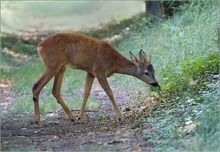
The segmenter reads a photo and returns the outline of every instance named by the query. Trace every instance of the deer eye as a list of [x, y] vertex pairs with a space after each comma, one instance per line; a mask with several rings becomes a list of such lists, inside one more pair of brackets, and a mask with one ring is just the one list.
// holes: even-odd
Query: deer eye
[[144, 72], [144, 74], [148, 76], [150, 74], [148, 72]]

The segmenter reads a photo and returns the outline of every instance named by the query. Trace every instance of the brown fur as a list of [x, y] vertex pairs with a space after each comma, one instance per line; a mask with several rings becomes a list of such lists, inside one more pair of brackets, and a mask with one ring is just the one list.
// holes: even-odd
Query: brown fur
[[[107, 42], [98, 40], [81, 34], [60, 33], [52, 35], [38, 45], [40, 55], [44, 62], [46, 67], [52, 67], [50, 68], [56, 67], [61, 64], [64, 66], [69, 66], [75, 69], [80, 69], [88, 72], [93, 75], [96, 69], [101, 70], [106, 75], [110, 76], [114, 73], [123, 73], [123, 69], [118, 69], [118, 65], [123, 64], [128, 67], [134, 65], [131, 61], [127, 59], [120, 54], [111, 46]], [[104, 63], [106, 64], [99, 64]], [[123, 63], [120, 62], [123, 61]]]
[[[90, 93], [92, 84], [95, 76], [109, 97], [112, 103], [119, 118], [123, 121], [124, 118], [117, 106], [111, 89], [108, 84], [106, 77], [110, 76], [114, 73], [126, 74], [134, 76], [147, 83], [155, 83], [156, 81], [154, 77], [154, 70], [149, 70], [150, 61], [148, 61], [145, 53], [141, 49], [140, 53], [140, 57], [141, 61], [134, 56], [130, 53], [132, 61], [129, 60], [123, 56], [118, 52], [111, 46], [106, 42], [89, 37], [81, 34], [67, 33], [59, 33], [50, 36], [43, 41], [39, 43], [38, 48], [38, 52], [42, 59], [45, 65], [46, 69], [43, 75], [33, 87], [33, 98], [35, 102], [35, 116], [39, 127], [42, 125], [40, 120], [39, 105], [39, 96], [40, 92], [44, 86], [48, 83], [51, 78], [55, 76], [54, 84], [53, 89], [53, 94], [64, 109], [72, 121], [76, 122], [77, 121], [69, 109], [65, 104], [60, 94], [60, 91], [62, 83], [63, 75], [67, 66], [68, 66], [74, 69], [78, 69], [86, 71], [87, 73], [83, 103], [80, 114], [80, 121], [83, 122], [84, 111], [88, 97]], [[145, 75], [146, 69], [150, 75], [148, 76]]]

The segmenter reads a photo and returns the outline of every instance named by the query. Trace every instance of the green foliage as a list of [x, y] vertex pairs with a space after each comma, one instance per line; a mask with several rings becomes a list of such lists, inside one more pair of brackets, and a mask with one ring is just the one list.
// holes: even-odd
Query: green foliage
[[32, 86], [37, 79], [41, 77], [40, 76], [43, 72], [44, 70], [43, 63], [38, 61], [39, 62], [36, 61], [32, 62], [27, 65], [20, 67], [22, 68], [16, 69], [12, 69], [8, 72], [4, 74], [7, 79], [12, 79], [10, 80], [16, 81], [16, 82], [12, 84], [12, 91], [16, 92], [18, 94], [23, 94], [30, 93], [31, 91]]
[[[124, 41], [118, 44], [117, 48], [126, 54], [124, 50], [133, 52], [137, 55], [140, 49], [144, 49], [148, 54], [151, 50], [153, 53], [153, 60], [152, 62], [156, 72], [156, 76], [163, 93], [165, 103], [160, 103], [156, 102], [149, 107], [150, 115], [146, 120], [143, 116], [138, 116], [135, 121], [135, 125], [142, 126], [144, 136], [146, 140], [146, 144], [153, 143], [156, 151], [217, 151], [219, 147], [219, 108], [219, 82], [213, 77], [218, 77], [219, 73], [220, 57], [218, 47], [218, 37], [217, 30], [220, 24], [220, 15], [218, 7], [218, 2], [215, 0], [213, 1], [199, 1], [193, 2], [180, 6], [180, 11], [171, 18], [159, 25], [154, 24], [146, 26], [145, 21], [141, 24], [135, 25], [136, 27]], [[125, 78], [120, 84], [128, 83], [131, 78]], [[139, 90], [142, 86], [136, 83], [136, 90]], [[143, 124], [143, 119], [145, 120], [145, 124]]]
[[6, 57], [5, 54], [4, 55], [1, 51], [0, 53], [0, 57], [1, 55], [0, 60], [0, 64], [1, 62], [0, 67], [0, 71], [1, 75], [0, 77], [2, 80], [5, 76], [4, 73], [6, 73], [10, 70], [12, 66], [11, 62], [12, 62], [10, 58]]
[[19, 43], [18, 45], [18, 49], [20, 53], [27, 54], [36, 54], [37, 50], [37, 47], [30, 44]]
[[175, 92], [179, 90], [185, 90], [189, 87], [190, 83], [190, 81], [193, 81], [198, 75], [202, 75], [203, 74], [207, 71], [214, 70], [211, 68], [216, 67], [218, 67], [219, 63], [220, 57], [218, 54], [210, 54], [208, 57], [204, 58], [205, 57], [195, 56], [191, 56], [187, 58], [184, 60], [180, 61], [178, 66], [178, 71], [173, 70], [173, 67], [167, 67], [166, 70], [167, 71], [163, 70], [162, 69], [160, 74], [164, 75], [163, 76], [163, 84], [164, 82], [163, 89], [164, 91]]
[[[215, 151], [219, 148], [218, 144], [220, 140], [219, 136], [220, 132], [219, 113], [220, 104], [219, 103], [220, 99], [218, 87], [219, 87], [219, 81], [217, 77], [219, 77], [219, 73], [215, 75], [208, 73], [204, 79], [203, 75], [197, 77], [200, 81], [194, 86], [189, 86], [186, 91], [177, 93], [172, 95], [165, 98], [166, 103], [160, 104], [155, 103], [150, 106], [151, 114], [143, 126], [143, 133], [147, 143], [152, 142], [156, 145], [155, 150], [159, 151], [163, 149], [163, 151], [181, 151], [185, 150], [192, 151], [206, 151], [208, 150]], [[200, 88], [201, 84], [205, 87]], [[211, 82], [208, 80], [212, 80]]]
[[[200, 1], [200, 3], [192, 2], [181, 6], [181, 11], [166, 21], [159, 25], [150, 25], [146, 26], [146, 22], [132, 25], [133, 29], [127, 38], [117, 46], [118, 50], [122, 50], [122, 54], [128, 55], [127, 51], [131, 51], [137, 55], [140, 49], [145, 50], [148, 55], [151, 50], [153, 54], [153, 60], [152, 62], [156, 72], [156, 76], [163, 91], [174, 92], [178, 90], [181, 90], [187, 87], [190, 80], [196, 76], [202, 74], [206, 68], [209, 68], [218, 64], [219, 56], [217, 45], [217, 41], [218, 37], [217, 30], [220, 24], [220, 15], [217, 5], [217, 1], [208, 2], [206, 1]], [[124, 78], [125, 82], [129, 81], [130, 78]], [[211, 23], [207, 26], [206, 22]], [[191, 68], [195, 69], [192, 72]]]
[[39, 38], [36, 40], [23, 40], [21, 37], [14, 35], [4, 33], [0, 33], [2, 34], [1, 39], [1, 46], [2, 48], [0, 49], [4, 48], [8, 48], [8, 49], [13, 51], [15, 52], [19, 52], [19, 53], [31, 55], [32, 54], [37, 54], [37, 43], [40, 41]]
[[103, 114], [96, 114], [96, 116], [95, 117], [99, 119], [110, 119], [111, 117], [111, 116]]
[[[218, 147], [220, 130], [219, 115], [219, 62], [218, 37], [217, 30], [220, 24], [220, 16], [217, 0], [209, 1], [193, 1], [179, 7], [181, 11], [161, 24], [151, 24], [144, 17], [142, 21], [133, 23], [130, 27], [130, 34], [122, 42], [118, 43], [117, 48], [124, 55], [129, 56], [128, 51], [132, 51], [136, 56], [142, 47], [147, 53], [153, 51], [153, 59], [152, 63], [155, 69], [157, 79], [161, 87], [163, 94], [159, 97], [163, 96], [164, 103], [156, 102], [149, 107], [149, 116], [147, 119], [141, 114], [137, 116], [135, 123], [131, 126], [138, 127], [142, 127], [146, 143], [154, 143], [156, 151], [216, 151], [220, 148]], [[16, 80], [12, 90], [19, 95], [23, 95], [16, 104], [15, 108], [15, 112], [23, 111], [28, 112], [33, 112], [33, 104], [31, 97], [31, 88], [43, 72], [44, 66], [40, 61], [35, 61], [17, 70], [11, 70], [5, 74], [8, 79]], [[124, 90], [134, 90], [134, 94], [140, 102], [146, 99], [146, 95], [150, 92], [148, 88], [145, 88], [143, 82], [139, 81], [132, 77], [117, 75], [113, 82], [113, 86]], [[83, 86], [85, 76], [84, 72], [68, 69], [65, 75], [62, 90], [67, 93], [78, 93]], [[42, 92], [40, 100], [42, 100], [41, 105], [41, 112], [46, 112], [52, 110], [58, 109], [59, 105], [51, 94], [52, 82], [50, 82]], [[64, 99], [70, 107], [79, 108], [81, 104], [82, 98], [74, 96], [73, 99]], [[108, 118], [108, 116], [102, 115], [97, 115], [96, 118]], [[93, 100], [94, 106], [98, 106], [101, 104]], [[159, 93], [159, 90], [154, 90]]]

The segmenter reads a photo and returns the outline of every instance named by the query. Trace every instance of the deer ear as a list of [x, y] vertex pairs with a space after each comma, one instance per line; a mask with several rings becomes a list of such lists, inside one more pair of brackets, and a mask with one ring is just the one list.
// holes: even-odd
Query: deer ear
[[150, 52], [149, 63], [151, 63], [152, 57], [152, 52]]
[[140, 64], [140, 60], [137, 58], [129, 51], [131, 60], [136, 66], [139, 66]]
[[141, 49], [139, 53], [140, 60], [145, 63], [149, 63], [148, 58], [147, 60], [147, 56], [143, 50]]

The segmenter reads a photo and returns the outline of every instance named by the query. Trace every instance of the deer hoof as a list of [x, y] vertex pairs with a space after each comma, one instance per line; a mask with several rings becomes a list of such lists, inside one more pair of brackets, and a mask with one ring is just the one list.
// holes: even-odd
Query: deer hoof
[[79, 116], [78, 120], [78, 124], [84, 124], [84, 119], [81, 119]]
[[77, 123], [78, 122], [77, 119], [72, 119], [74, 118], [70, 119], [72, 122]]
[[119, 122], [125, 122], [125, 118], [121, 117], [123, 118], [118, 118], [119, 120]]
[[40, 121], [35, 121], [35, 122], [38, 126], [40, 129], [42, 126], [42, 122]]

